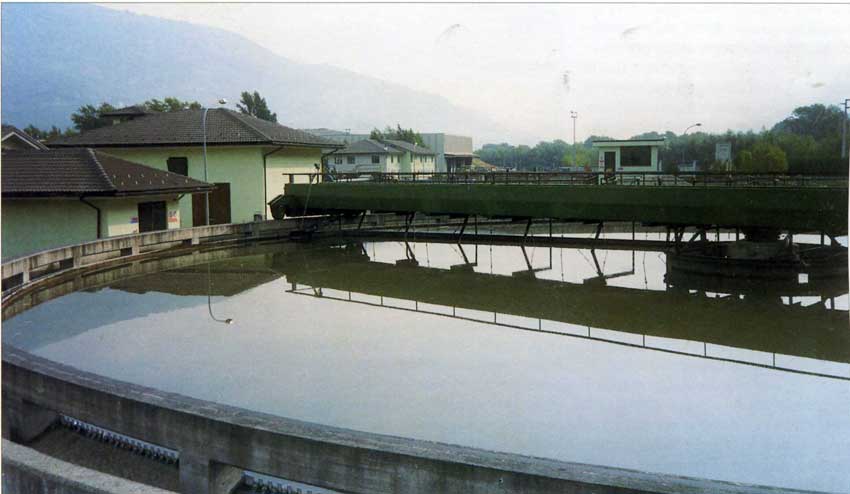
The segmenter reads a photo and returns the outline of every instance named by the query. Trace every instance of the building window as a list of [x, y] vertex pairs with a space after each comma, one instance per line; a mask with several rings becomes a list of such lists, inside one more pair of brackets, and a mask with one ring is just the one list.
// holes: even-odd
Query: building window
[[620, 167], [651, 167], [651, 146], [637, 146], [633, 147], [629, 146], [620, 148]]
[[343, 162], [342, 157], [335, 157], [334, 160], [334, 164], [339, 165], [341, 165]]
[[168, 171], [174, 173], [179, 174], [184, 176], [188, 176], [188, 159], [185, 157], [171, 157], [167, 159], [167, 165]]
[[347, 156], [347, 164], [351, 165], [355, 164], [355, 156], [351, 155], [349, 156]]
[[378, 155], [372, 155], [371, 158], [371, 163], [374, 164], [379, 164], [380, 162], [380, 156]]

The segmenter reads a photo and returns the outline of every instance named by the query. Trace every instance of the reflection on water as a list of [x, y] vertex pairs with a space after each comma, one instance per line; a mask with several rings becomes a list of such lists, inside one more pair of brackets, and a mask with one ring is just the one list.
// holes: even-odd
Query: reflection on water
[[[186, 258], [185, 265], [154, 274], [129, 277], [98, 288], [49, 301], [4, 322], [3, 342], [82, 369], [157, 388], [290, 417], [349, 428], [579, 462], [784, 487], [845, 491], [850, 484], [850, 420], [850, 333], [847, 281], [830, 282], [738, 284], [668, 276], [662, 252], [393, 242], [350, 242], [338, 245], [277, 246], [209, 264]], [[232, 326], [215, 322], [233, 318]]]

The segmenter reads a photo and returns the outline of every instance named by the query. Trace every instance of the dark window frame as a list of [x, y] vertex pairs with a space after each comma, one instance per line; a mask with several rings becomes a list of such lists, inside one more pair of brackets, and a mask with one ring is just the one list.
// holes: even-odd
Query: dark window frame
[[168, 157], [167, 160], [167, 167], [168, 171], [174, 173], [185, 176], [188, 176], [188, 157]]
[[353, 155], [349, 155], [346, 160], [347, 164], [351, 165], [356, 163], [356, 157]]
[[652, 167], [652, 146], [625, 146], [620, 148], [620, 166], [624, 168], [633, 167]]
[[371, 158], [371, 163], [374, 164], [380, 164], [380, 156], [378, 155], [372, 155]]

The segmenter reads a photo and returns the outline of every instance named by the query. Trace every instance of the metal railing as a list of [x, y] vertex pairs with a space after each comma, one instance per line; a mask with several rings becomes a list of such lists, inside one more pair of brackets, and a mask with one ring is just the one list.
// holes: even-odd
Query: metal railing
[[289, 183], [314, 183], [323, 182], [360, 183], [461, 184], [521, 185], [525, 184], [556, 185], [684, 186], [791, 187], [848, 187], [848, 177], [844, 175], [824, 175], [772, 173], [752, 174], [705, 172], [688, 172], [673, 174], [661, 172], [505, 172], [415, 172], [319, 173], [287, 174]]

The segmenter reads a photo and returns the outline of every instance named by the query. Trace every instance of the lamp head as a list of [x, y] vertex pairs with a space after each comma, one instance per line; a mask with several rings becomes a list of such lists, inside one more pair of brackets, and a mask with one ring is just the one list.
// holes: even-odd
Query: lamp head
[[233, 324], [234, 320], [231, 318], [226, 318], [224, 322], [229, 325]]
[[227, 100], [223, 98], [222, 98], [218, 100], [218, 103], [221, 105], [225, 105], [227, 104]]

